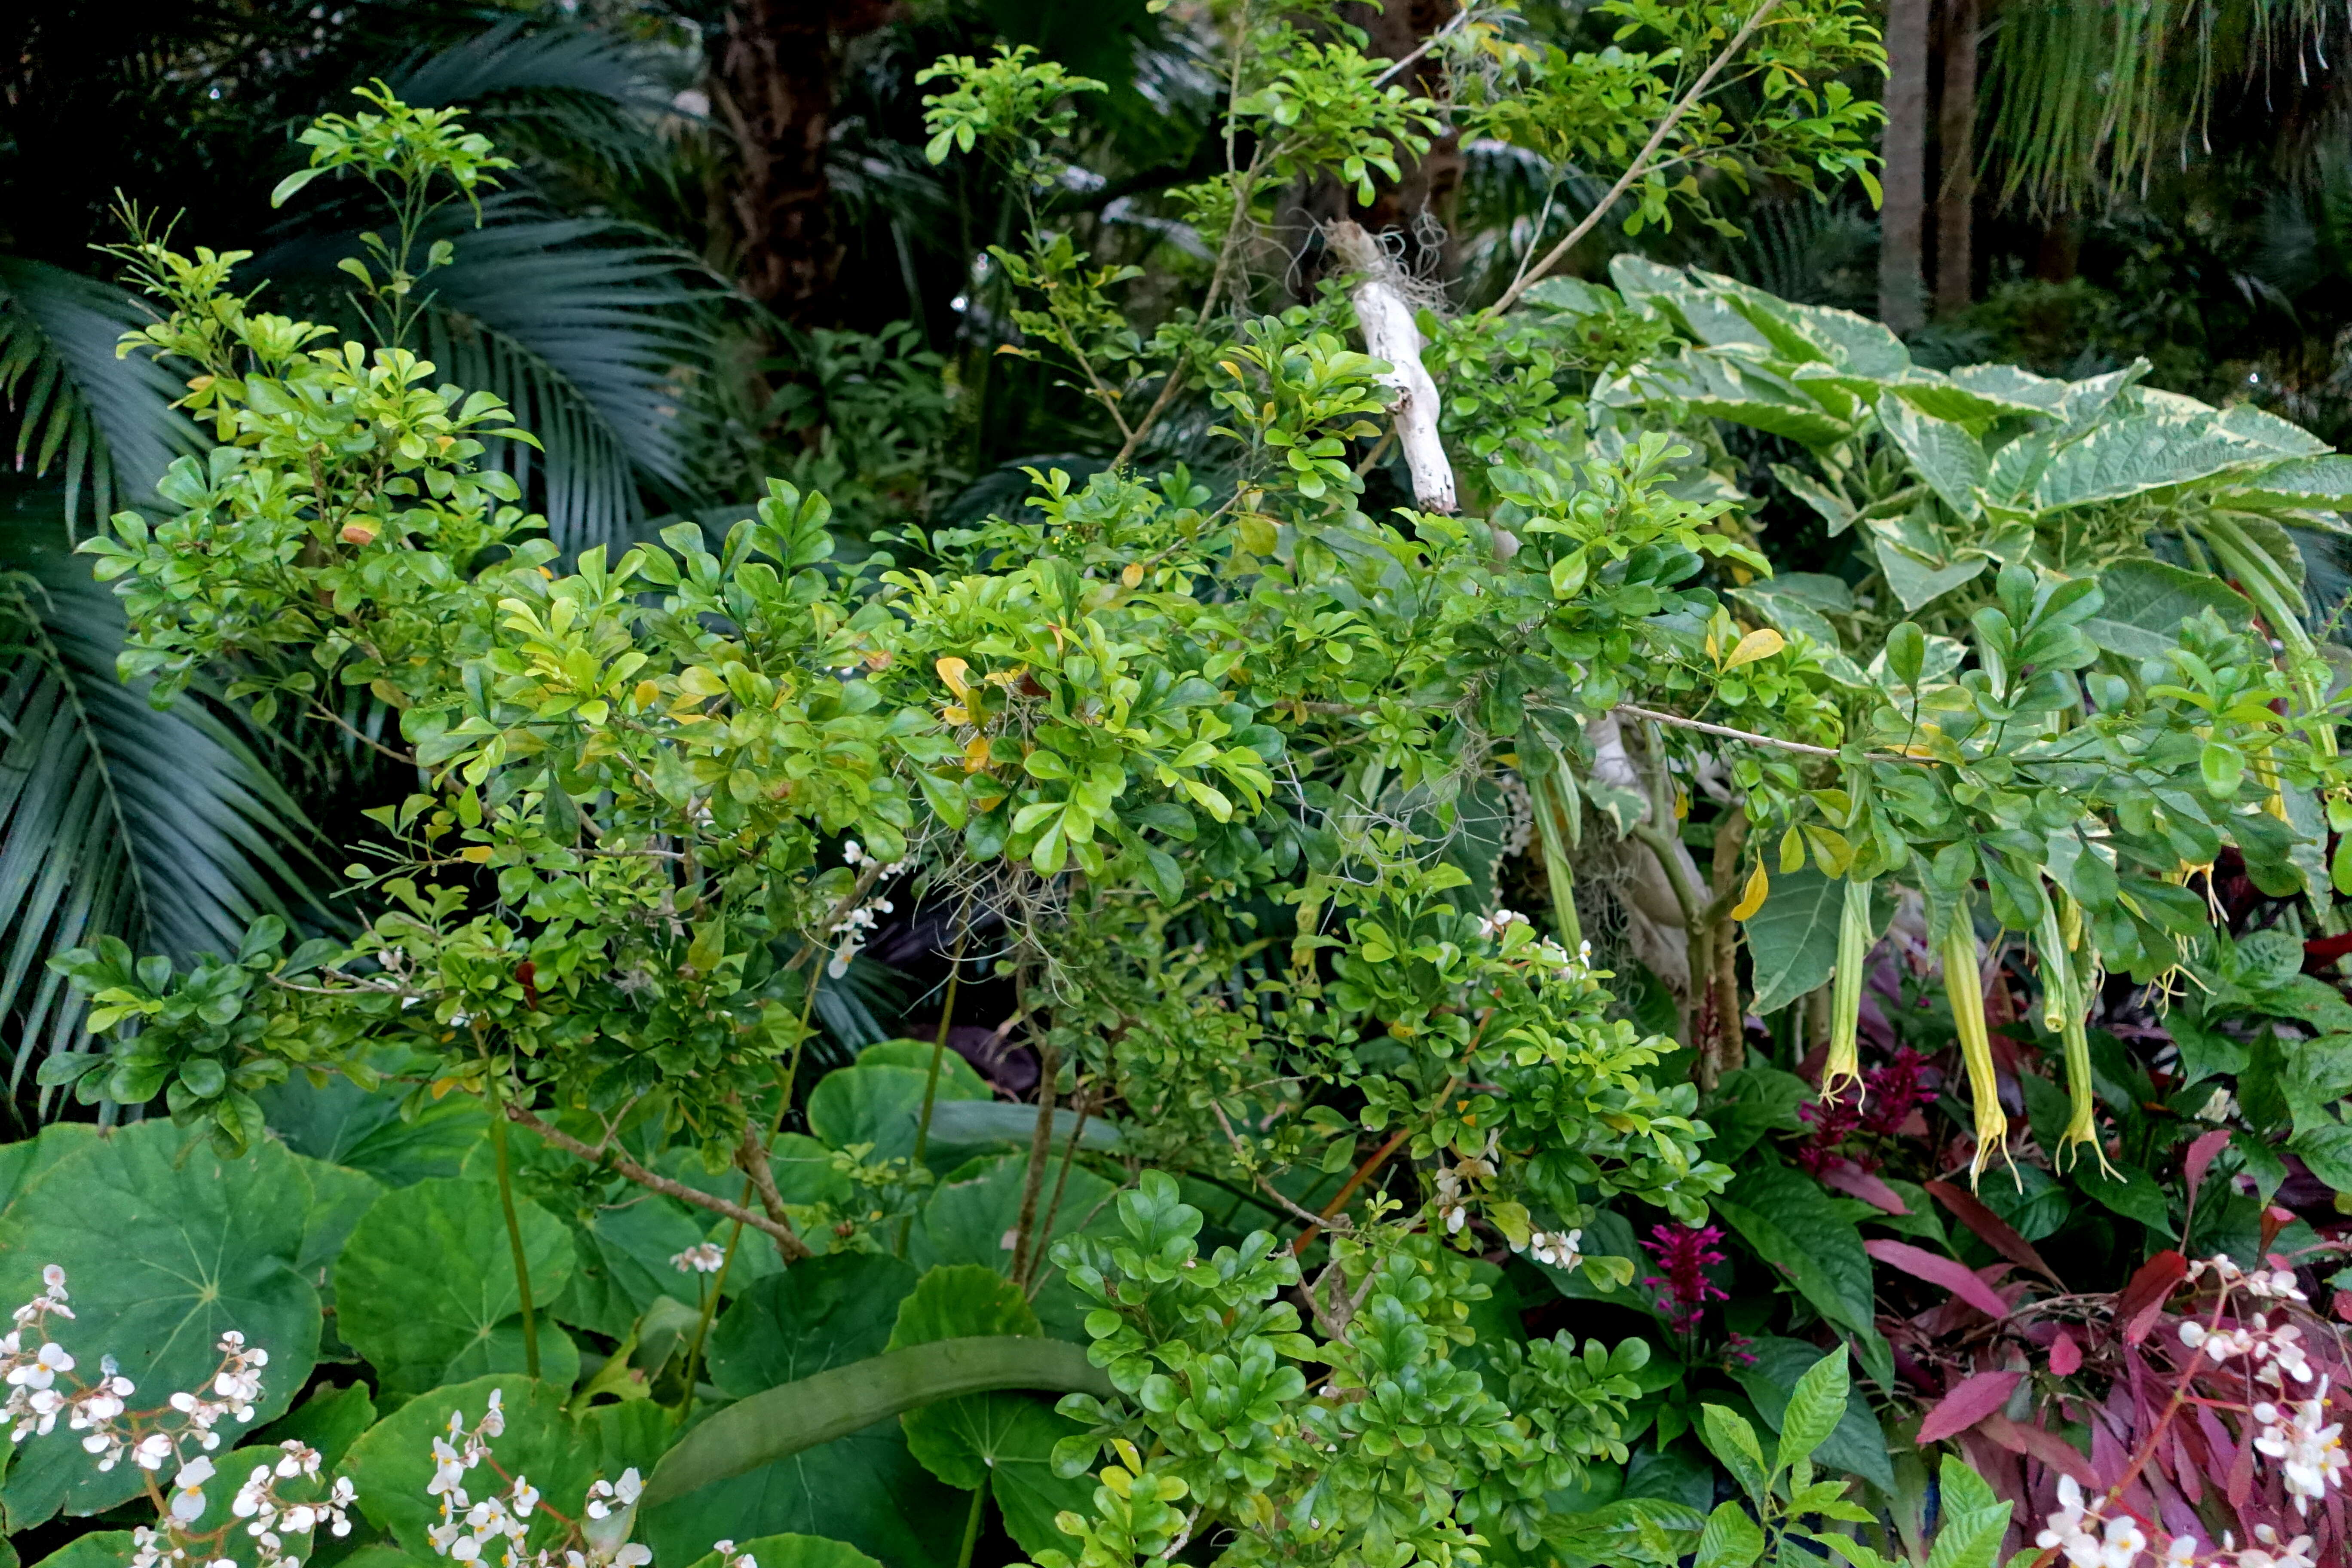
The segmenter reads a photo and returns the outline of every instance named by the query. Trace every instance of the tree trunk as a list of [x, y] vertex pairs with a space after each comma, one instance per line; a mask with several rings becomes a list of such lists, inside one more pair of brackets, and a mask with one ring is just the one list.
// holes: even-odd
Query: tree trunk
[[1923, 236], [1926, 199], [1926, 151], [1928, 26], [1932, 0], [1887, 0], [1885, 42], [1888, 62], [1885, 102], [1882, 232], [1879, 276], [1879, 310], [1882, 321], [1895, 332], [1907, 335], [1924, 324]]
[[714, 105], [738, 138], [740, 163], [730, 203], [740, 246], [740, 281], [746, 291], [788, 321], [807, 321], [832, 287], [843, 253], [834, 231], [826, 166], [838, 58], [835, 39], [869, 32], [887, 19], [892, 6], [881, 0], [732, 0], [712, 77]]
[[1966, 310], [1972, 299], [1972, 226], [1976, 173], [1973, 132], [1977, 110], [1979, 7], [1976, 0], [1947, 0], [1942, 9], [1941, 98], [1938, 115], [1939, 179], [1936, 224], [1936, 313], [1948, 317]]

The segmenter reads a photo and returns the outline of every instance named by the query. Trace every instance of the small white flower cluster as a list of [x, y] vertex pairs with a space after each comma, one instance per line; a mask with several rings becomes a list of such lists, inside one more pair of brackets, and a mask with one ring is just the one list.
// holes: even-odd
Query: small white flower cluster
[[1512, 923], [1528, 923], [1528, 917], [1507, 909], [1497, 909], [1493, 914], [1479, 918], [1476, 923], [1479, 933], [1482, 937], [1492, 939], [1499, 937]]
[[2299, 1516], [2306, 1516], [2312, 1500], [2324, 1500], [2331, 1489], [2344, 1486], [2344, 1474], [2352, 1462], [2341, 1441], [2342, 1423], [2326, 1421], [2327, 1380], [2321, 1377], [2313, 1397], [2281, 1406], [2266, 1401], [2254, 1404], [2252, 1415], [2264, 1426], [2253, 1445], [2256, 1450], [2279, 1462], [2280, 1474]]
[[[650, 1549], [625, 1540], [642, 1484], [635, 1469], [626, 1469], [617, 1484], [599, 1480], [591, 1487], [585, 1510], [590, 1521], [614, 1520], [617, 1528], [582, 1530], [587, 1550], [547, 1548], [532, 1552], [525, 1546], [532, 1514], [541, 1509], [541, 1496], [523, 1474], [508, 1478], [491, 1454], [490, 1440], [505, 1433], [501, 1391], [492, 1390], [482, 1421], [468, 1429], [461, 1410], [451, 1412], [446, 1436], [433, 1439], [434, 1472], [425, 1490], [438, 1501], [440, 1521], [427, 1531], [436, 1553], [465, 1565], [497, 1564], [499, 1568], [645, 1568], [651, 1561]], [[476, 1500], [465, 1485], [469, 1473], [486, 1462], [504, 1485]]]
[[1491, 1157], [1496, 1148], [1496, 1139], [1491, 1136], [1486, 1154], [1460, 1158], [1454, 1166], [1440, 1165], [1433, 1174], [1438, 1214], [1448, 1234], [1458, 1234], [1468, 1221], [1469, 1182], [1490, 1180], [1497, 1170]]
[[[209, 1505], [205, 1488], [218, 1473], [209, 1455], [222, 1445], [221, 1422], [250, 1423], [256, 1416], [269, 1354], [232, 1329], [215, 1342], [222, 1357], [205, 1392], [175, 1391], [163, 1408], [131, 1413], [126, 1402], [136, 1390], [110, 1356], [100, 1358], [99, 1381], [85, 1385], [74, 1374], [78, 1361], [47, 1335], [51, 1318], [73, 1319], [64, 1271], [54, 1264], [43, 1269], [44, 1292], [15, 1310], [12, 1331], [0, 1338], [0, 1373], [9, 1391], [5, 1407], [16, 1443], [50, 1433], [61, 1415], [102, 1473], [127, 1458], [145, 1472], [173, 1471], [157, 1526], [135, 1528], [130, 1568], [239, 1568], [221, 1544], [232, 1525], [195, 1531]], [[324, 1500], [294, 1502], [278, 1495], [280, 1481], [320, 1478], [321, 1456], [300, 1442], [282, 1443], [280, 1458], [257, 1467], [236, 1493], [231, 1510], [256, 1544], [255, 1568], [299, 1568], [300, 1560], [285, 1552], [286, 1537], [309, 1534], [323, 1524], [338, 1536], [349, 1534], [355, 1491], [350, 1479], [337, 1477]]]
[[722, 1568], [758, 1568], [755, 1561], [749, 1552], [739, 1553], [734, 1551], [736, 1543], [731, 1540], [720, 1540], [713, 1542], [712, 1551], [722, 1558]]
[[[849, 910], [834, 923], [828, 934], [836, 939], [836, 949], [826, 968], [829, 977], [840, 978], [865, 946], [880, 916], [893, 912], [896, 905], [887, 899], [874, 899]], [[853, 839], [845, 841], [843, 847], [844, 860], [852, 867], [875, 867], [877, 881], [887, 881], [907, 869], [907, 861], [883, 864]]]
[[2270, 1386], [2283, 1388], [2284, 1376], [2307, 1384], [2315, 1377], [2301, 1342], [2302, 1330], [2290, 1322], [2272, 1329], [2264, 1313], [2255, 1313], [2249, 1325], [2210, 1330], [2194, 1320], [2182, 1324], [2179, 1334], [2183, 1345], [2193, 1351], [2200, 1349], [2217, 1363], [2242, 1356], [2253, 1365], [2255, 1378]]
[[725, 1264], [725, 1253], [717, 1244], [706, 1241], [686, 1249], [670, 1258], [672, 1268], [682, 1273], [716, 1274]]
[[[2045, 1551], [2061, 1550], [2071, 1568], [2136, 1568], [2150, 1545], [2137, 1521], [2127, 1514], [2103, 1520], [2101, 1505], [2086, 1505], [2078, 1482], [2070, 1476], [2061, 1478], [2058, 1489], [2060, 1509], [2047, 1516], [2045, 1528], [2036, 1536], [2036, 1543]], [[2194, 1560], [2200, 1544], [2192, 1536], [2175, 1537], [2162, 1554], [2152, 1561], [2168, 1568], [2184, 1568]]]
[[1563, 1270], [1573, 1269], [1581, 1263], [1580, 1244], [1581, 1229], [1561, 1232], [1533, 1231], [1525, 1250], [1533, 1260], [1538, 1264]]
[[277, 1531], [293, 1534], [310, 1533], [323, 1523], [336, 1538], [348, 1535], [352, 1527], [347, 1512], [355, 1501], [355, 1490], [349, 1478], [336, 1477], [325, 1500], [315, 1502], [290, 1502], [277, 1497], [278, 1483], [299, 1477], [319, 1479], [323, 1460], [318, 1451], [294, 1439], [280, 1443], [281, 1457], [274, 1462], [256, 1466], [233, 1499], [231, 1511], [237, 1518], [248, 1520], [247, 1532], [268, 1545]]
[[2226, 1255], [2217, 1255], [2210, 1259], [2190, 1260], [2185, 1278], [2189, 1283], [2198, 1282], [2209, 1270], [2222, 1288], [2240, 1289], [2257, 1299], [2288, 1300], [2300, 1303], [2308, 1301], [2306, 1294], [2300, 1289], [2293, 1270], [2256, 1268], [2250, 1271], [2242, 1269]]

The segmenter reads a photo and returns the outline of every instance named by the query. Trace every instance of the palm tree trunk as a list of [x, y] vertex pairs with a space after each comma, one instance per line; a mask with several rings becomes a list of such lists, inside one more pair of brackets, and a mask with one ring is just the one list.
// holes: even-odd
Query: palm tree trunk
[[1884, 156], [1878, 312], [1884, 323], [1899, 333], [1909, 334], [1924, 324], [1923, 247], [1926, 198], [1926, 137], [1927, 108], [1928, 25], [1932, 0], [1887, 0], [1885, 38], [1888, 61], [1885, 102]]
[[1941, 96], [1938, 116], [1939, 178], [1936, 223], [1937, 252], [1935, 305], [1938, 316], [1950, 316], [1967, 309], [1972, 299], [1972, 225], [1975, 187], [1974, 125], [1977, 110], [1979, 0], [1946, 0], [1942, 15]]

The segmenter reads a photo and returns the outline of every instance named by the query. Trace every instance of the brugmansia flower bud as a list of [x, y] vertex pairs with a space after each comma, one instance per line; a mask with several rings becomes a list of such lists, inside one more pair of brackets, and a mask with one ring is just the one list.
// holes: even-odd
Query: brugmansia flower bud
[[2086, 1013], [2098, 982], [2098, 957], [2086, 940], [2078, 907], [2064, 890], [2053, 888], [2053, 911], [2042, 921], [2045, 1018], [2061, 1036], [2070, 1098], [2070, 1118], [2053, 1156], [2060, 1170], [2067, 1169], [2081, 1148], [2088, 1146], [2104, 1170], [2109, 1169], [2097, 1134], [2092, 1068], [2087, 1040]]
[[1851, 878], [1846, 882], [1833, 979], [1830, 1048], [1821, 1085], [1824, 1099], [1834, 1099], [1847, 1084], [1862, 1084], [1858, 1062], [1858, 1019], [1864, 973], [1872, 933], [1870, 914], [1873, 883], [1869, 879]]
[[2004, 1151], [2008, 1122], [2000, 1103], [1979, 972], [1981, 953], [1964, 903], [1953, 911], [1939, 945], [1946, 991], [1954, 1019], [1974, 1103], [1975, 1131], [1978, 1144], [1970, 1172], [1972, 1186], [1998, 1151]]

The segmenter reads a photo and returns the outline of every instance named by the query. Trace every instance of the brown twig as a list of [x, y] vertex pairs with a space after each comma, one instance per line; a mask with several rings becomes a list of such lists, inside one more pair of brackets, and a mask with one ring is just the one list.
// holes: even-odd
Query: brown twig
[[1650, 163], [1675, 125], [1704, 95], [1719, 74], [1779, 5], [1780, 0], [1765, 0], [1685, 94], [1675, 101], [1634, 159], [1611, 189], [1588, 213], [1534, 268], [1525, 270], [1483, 315], [1489, 318], [1501, 315], [1574, 247], [1628, 190], [1650, 171]]
[[609, 1163], [614, 1171], [637, 1184], [753, 1227], [775, 1239], [781, 1250], [796, 1259], [811, 1256], [809, 1248], [786, 1222], [780, 1224], [764, 1215], [657, 1173], [623, 1154], [592, 1146], [550, 1124], [511, 1100], [504, 1105], [507, 1117], [538, 1134], [551, 1145], [593, 1163]]

